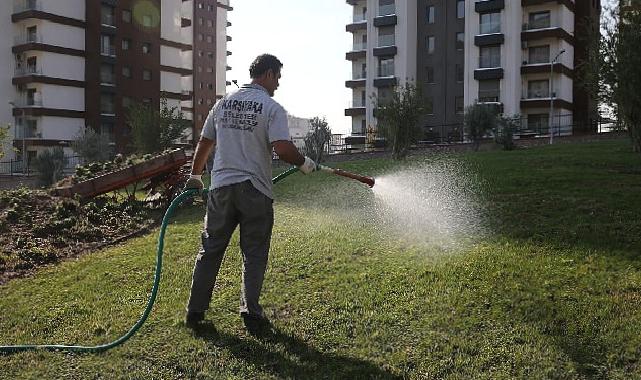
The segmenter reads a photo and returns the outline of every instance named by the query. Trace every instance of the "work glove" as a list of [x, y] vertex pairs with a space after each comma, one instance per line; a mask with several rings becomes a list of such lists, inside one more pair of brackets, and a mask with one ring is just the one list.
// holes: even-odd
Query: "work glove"
[[202, 176], [200, 175], [194, 175], [192, 174], [186, 182], [183, 191], [194, 189], [200, 191], [203, 189], [204, 185], [202, 181]]
[[306, 156], [304, 164], [303, 164], [298, 167], [300, 171], [304, 174], [308, 174], [314, 172], [312, 171], [318, 170], [317, 164], [310, 158]]

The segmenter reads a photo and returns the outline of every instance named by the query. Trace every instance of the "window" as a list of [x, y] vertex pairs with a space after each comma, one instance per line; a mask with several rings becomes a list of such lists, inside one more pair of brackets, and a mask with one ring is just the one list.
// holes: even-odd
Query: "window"
[[130, 67], [126, 66], [123, 66], [122, 69], [122, 75], [127, 78], [131, 78], [131, 71]]
[[542, 63], [546, 63], [550, 62], [550, 45], [544, 45], [546, 46], [530, 47], [528, 53], [528, 63], [531, 64]]
[[209, 43], [212, 43], [213, 41], [213, 37], [211, 35], [207, 35], [206, 37], [206, 41]]
[[389, 27], [383, 27], [379, 28], [378, 34], [379, 36], [378, 45], [379, 47], [384, 46], [391, 46], [395, 45], [395, 28], [396, 27], [393, 26]]
[[131, 40], [127, 38], [123, 38], [121, 42], [121, 46], [122, 50], [129, 50], [130, 48]]
[[103, 136], [107, 137], [108, 141], [113, 141], [113, 135], [114, 127], [113, 123], [101, 123], [100, 128], [100, 135]]
[[429, 24], [433, 24], [435, 21], [435, 7], [433, 6], [428, 6], [426, 9], [426, 22]]
[[546, 80], [534, 80], [528, 81], [528, 95], [527, 93], [529, 99], [536, 98], [544, 98], [549, 97], [549, 82], [546, 78]]
[[434, 108], [433, 103], [434, 105], [433, 98], [431, 97], [426, 97], [425, 100], [426, 111], [427, 115], [434, 115]]
[[37, 26], [32, 26], [27, 28], [27, 41], [25, 42], [38, 42]]
[[207, 86], [209, 90], [213, 90], [213, 84], [209, 83]]
[[208, 52], [207, 55], [209, 59], [214, 59], [214, 55], [213, 52]]
[[534, 29], [549, 28], [551, 24], [550, 19], [550, 11], [545, 11], [541, 12], [534, 12], [529, 14], [528, 25], [528, 29]]
[[433, 36], [427, 36], [426, 39], [426, 49], [428, 54], [433, 54], [435, 49], [435, 37]]
[[501, 29], [500, 12], [494, 13], [486, 13], [480, 15], [480, 34], [500, 33]]
[[500, 46], [484, 46], [479, 49], [480, 53], [479, 68], [494, 68], [501, 67], [501, 50]]
[[[378, 105], [382, 105], [387, 103], [391, 101], [393, 97], [393, 94], [391, 88], [379, 88], [378, 90], [377, 99]], [[365, 105], [364, 93], [361, 94], [362, 106], [366, 106]]]
[[465, 37], [464, 32], [460, 32], [456, 33], [456, 40], [455, 45], [457, 50], [461, 51], [464, 50], [464, 41]]
[[122, 106], [125, 108], [129, 108], [132, 104], [132, 99], [130, 97], [124, 96], [122, 98]]
[[463, 0], [458, 0], [457, 3], [457, 18], [459, 19], [463, 19], [465, 16], [465, 1]]
[[102, 4], [101, 7], [101, 24], [104, 25], [110, 26], [114, 26], [114, 7], [108, 5]]
[[207, 27], [211, 27], [209, 28], [213, 27], [213, 21], [211, 20], [207, 20]]
[[394, 58], [392, 57], [388, 57], [386, 58], [380, 58], [379, 61], [379, 71], [378, 76], [381, 77], [394, 76]]
[[461, 115], [459, 114], [464, 114], [464, 97], [460, 96], [456, 96], [455, 99], [455, 113]]
[[115, 84], [114, 73], [114, 66], [111, 64], [102, 63], [100, 67], [100, 80], [101, 84], [107, 84], [111, 85]]
[[38, 73], [37, 62], [37, 57], [33, 56], [27, 58], [26, 65], [27, 73], [30, 74], [34, 74]]
[[212, 5], [208, 5], [207, 8], [207, 10], [211, 12], [213, 11], [213, 7]]
[[130, 23], [131, 21], [132, 16], [130, 10], [123, 10], [122, 13], [122, 20], [127, 23]]
[[151, 71], [147, 69], [143, 69], [143, 80], [148, 81], [150, 81], [152, 76]]
[[391, 15], [395, 14], [395, 0], [378, 0], [379, 4], [379, 9], [378, 16], [382, 16]]
[[203, 57], [204, 52], [202, 50], [198, 50], [198, 55], [199, 57]]
[[428, 66], [427, 68], [426, 66], [426, 82], [431, 84], [435, 83], [434, 80], [434, 69], [432, 66]]
[[455, 69], [455, 78], [456, 82], [460, 83], [464, 82], [464, 65], [462, 64], [456, 64]]
[[115, 56], [115, 50], [113, 42], [113, 37], [109, 35], [101, 35], [101, 53], [102, 55], [111, 56]]
[[500, 96], [500, 80], [496, 79], [496, 80], [479, 80], [479, 85], [478, 102], [499, 102]]
[[204, 86], [203, 82], [199, 82], [199, 89], [203, 89], [204, 87]]
[[142, 18], [142, 23], [144, 27], [151, 27], [152, 25], [152, 17], [149, 15], [143, 15]]
[[107, 94], [103, 93], [100, 97], [100, 113], [103, 114], [112, 115], [115, 113], [114, 110], [114, 95], [112, 94]]
[[203, 41], [203, 34], [199, 34], [201, 33], [197, 34], [197, 37], [198, 41]]
[[149, 54], [151, 51], [151, 44], [149, 43], [143, 43], [142, 46], [142, 52], [145, 54]]
[[150, 105], [152, 101], [152, 99], [150, 98], [143, 98], [142, 103], [146, 105]]
[[213, 67], [207, 67], [206, 70], [207, 73], [213, 73]]

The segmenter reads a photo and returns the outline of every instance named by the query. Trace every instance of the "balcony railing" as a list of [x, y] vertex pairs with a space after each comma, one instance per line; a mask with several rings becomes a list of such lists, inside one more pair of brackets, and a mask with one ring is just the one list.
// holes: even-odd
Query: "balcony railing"
[[365, 101], [364, 101], [360, 99], [355, 99], [349, 102], [348, 103], [347, 108], [362, 108], [366, 107]]
[[100, 80], [101, 84], [114, 85], [115, 83], [115, 75], [112, 73], [101, 73], [100, 76]]
[[501, 67], [501, 59], [500, 55], [492, 55], [488, 56], [480, 56], [479, 59], [479, 68], [497, 68]]
[[364, 71], [360, 72], [353, 72], [352, 76], [352, 80], [361, 80], [366, 79], [367, 75], [368, 74]]
[[114, 46], [102, 46], [101, 49], [101, 55], [106, 56], [115, 56], [116, 54], [116, 50]]
[[540, 21], [542, 22], [528, 23], [523, 23], [522, 26], [522, 30], [525, 31], [541, 29], [544, 29], [556, 27], [555, 25], [552, 25], [552, 23], [548, 21], [546, 22]]
[[43, 41], [42, 36], [38, 33], [32, 33], [30, 34], [22, 35], [14, 37], [14, 45], [20, 45], [30, 43], [42, 43]]
[[378, 41], [378, 47], [393, 46], [395, 45], [395, 35], [391, 34], [393, 35], [385, 35], [379, 36]]
[[14, 1], [14, 8], [13, 6], [14, 13], [18, 13], [26, 11], [37, 10], [42, 10], [42, 4], [40, 0], [17, 0], [19, 1]]
[[490, 34], [501, 33], [501, 25], [499, 21], [498, 23], [494, 23], [480, 24], [479, 31], [480, 29], [480, 34]]
[[359, 51], [366, 50], [367, 46], [367, 43], [365, 42], [361, 42], [359, 43], [354, 43], [352, 49], [352, 51]]
[[40, 67], [34, 66], [28, 66], [24, 67], [20, 67], [15, 69], [13, 74], [17, 77], [21, 76], [36, 75], [43, 75], [42, 70]]
[[105, 13], [101, 14], [101, 24], [104, 25], [108, 26], [113, 27], [115, 26], [114, 17], [114, 15], [112, 14]]
[[392, 15], [396, 13], [395, 4], [391, 4], [387, 5], [379, 6], [378, 11], [378, 16], [383, 16]]
[[479, 90], [478, 95], [478, 102], [483, 103], [496, 103], [500, 101], [500, 94], [498, 91], [494, 90]]
[[386, 65], [379, 68], [378, 75], [380, 77], [390, 77], [394, 76], [394, 65]]
[[12, 103], [18, 108], [37, 107], [42, 107], [43, 103], [41, 98], [38, 95], [38, 98], [29, 98], [29, 97], [17, 99]]
[[353, 15], [352, 23], [359, 23], [364, 22], [368, 19], [367, 18], [366, 14], [357, 14]]

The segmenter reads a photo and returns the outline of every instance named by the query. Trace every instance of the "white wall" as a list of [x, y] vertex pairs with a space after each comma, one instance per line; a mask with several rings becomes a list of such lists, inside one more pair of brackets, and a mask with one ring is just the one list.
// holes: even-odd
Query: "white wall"
[[[228, 12], [225, 8], [219, 7], [217, 8], [216, 31], [216, 95], [220, 96], [224, 96], [226, 92], [227, 62], [227, 56], [226, 54], [228, 49], [227, 44], [227, 16]], [[229, 0], [221, 0], [220, 2], [226, 5], [229, 5]]]
[[70, 118], [48, 116], [44, 116], [38, 119], [38, 129], [42, 134], [42, 138], [44, 139], [57, 140], [55, 139], [64, 140], [73, 140], [84, 127], [84, 119]]
[[85, 62], [84, 58], [48, 52], [34, 51], [30, 51], [23, 53], [23, 62], [26, 62], [27, 58], [35, 56], [37, 60], [37, 67], [42, 70], [42, 74], [49, 77], [73, 80], [84, 81], [85, 79]]
[[28, 19], [14, 24], [16, 32], [16, 37], [22, 37], [26, 36], [26, 31], [28, 27], [36, 26], [40, 42], [51, 45], [81, 50], [85, 50], [85, 30], [81, 28], [54, 23], [46, 20]]
[[178, 42], [182, 42], [181, 35], [181, 29], [182, 7], [181, 0], [161, 0], [161, 38], [171, 41]]
[[38, 93], [39, 91], [42, 101], [42, 106], [48, 108], [72, 110], [85, 111], [85, 88], [79, 88], [46, 84], [30, 84], [27, 88], [35, 88]]
[[181, 75], [176, 73], [170, 72], [160, 71], [160, 90], [169, 92], [178, 93], [182, 93]]
[[160, 64], [164, 66], [168, 66], [172, 67], [181, 68], [183, 67], [183, 58], [182, 51], [178, 48], [162, 45], [160, 47]]
[[[86, 17], [86, 8], [85, 6], [86, 0], [40, 0], [39, 2], [41, 5], [43, 11], [54, 14], [72, 18], [85, 21]], [[166, 0], [162, 0], [163, 2]]]
[[13, 11], [13, 3], [5, 0], [0, 2], [0, 15], [7, 15], [0, 24], [0, 63], [0, 125], [3, 126], [10, 124], [13, 128], [10, 128], [9, 135], [5, 141], [0, 142], [1, 148], [5, 155], [1, 160], [7, 160], [14, 159], [15, 155], [11, 148], [14, 135], [14, 127], [15, 121], [12, 115], [12, 107], [7, 103], [16, 97], [14, 89], [11, 83], [13, 75], [14, 59], [11, 53], [11, 48], [13, 44], [14, 29], [9, 16]]

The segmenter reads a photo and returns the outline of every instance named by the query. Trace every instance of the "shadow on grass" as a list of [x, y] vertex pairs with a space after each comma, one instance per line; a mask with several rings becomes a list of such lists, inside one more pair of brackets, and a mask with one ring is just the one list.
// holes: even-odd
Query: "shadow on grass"
[[258, 368], [275, 376], [285, 378], [326, 379], [330, 378], [360, 379], [400, 379], [401, 377], [384, 370], [372, 363], [362, 360], [319, 351], [293, 335], [285, 333], [273, 326], [271, 332], [257, 339], [240, 337], [218, 331], [212, 323], [205, 323], [195, 332], [196, 336], [207, 341], [214, 346], [227, 349], [236, 357]]

